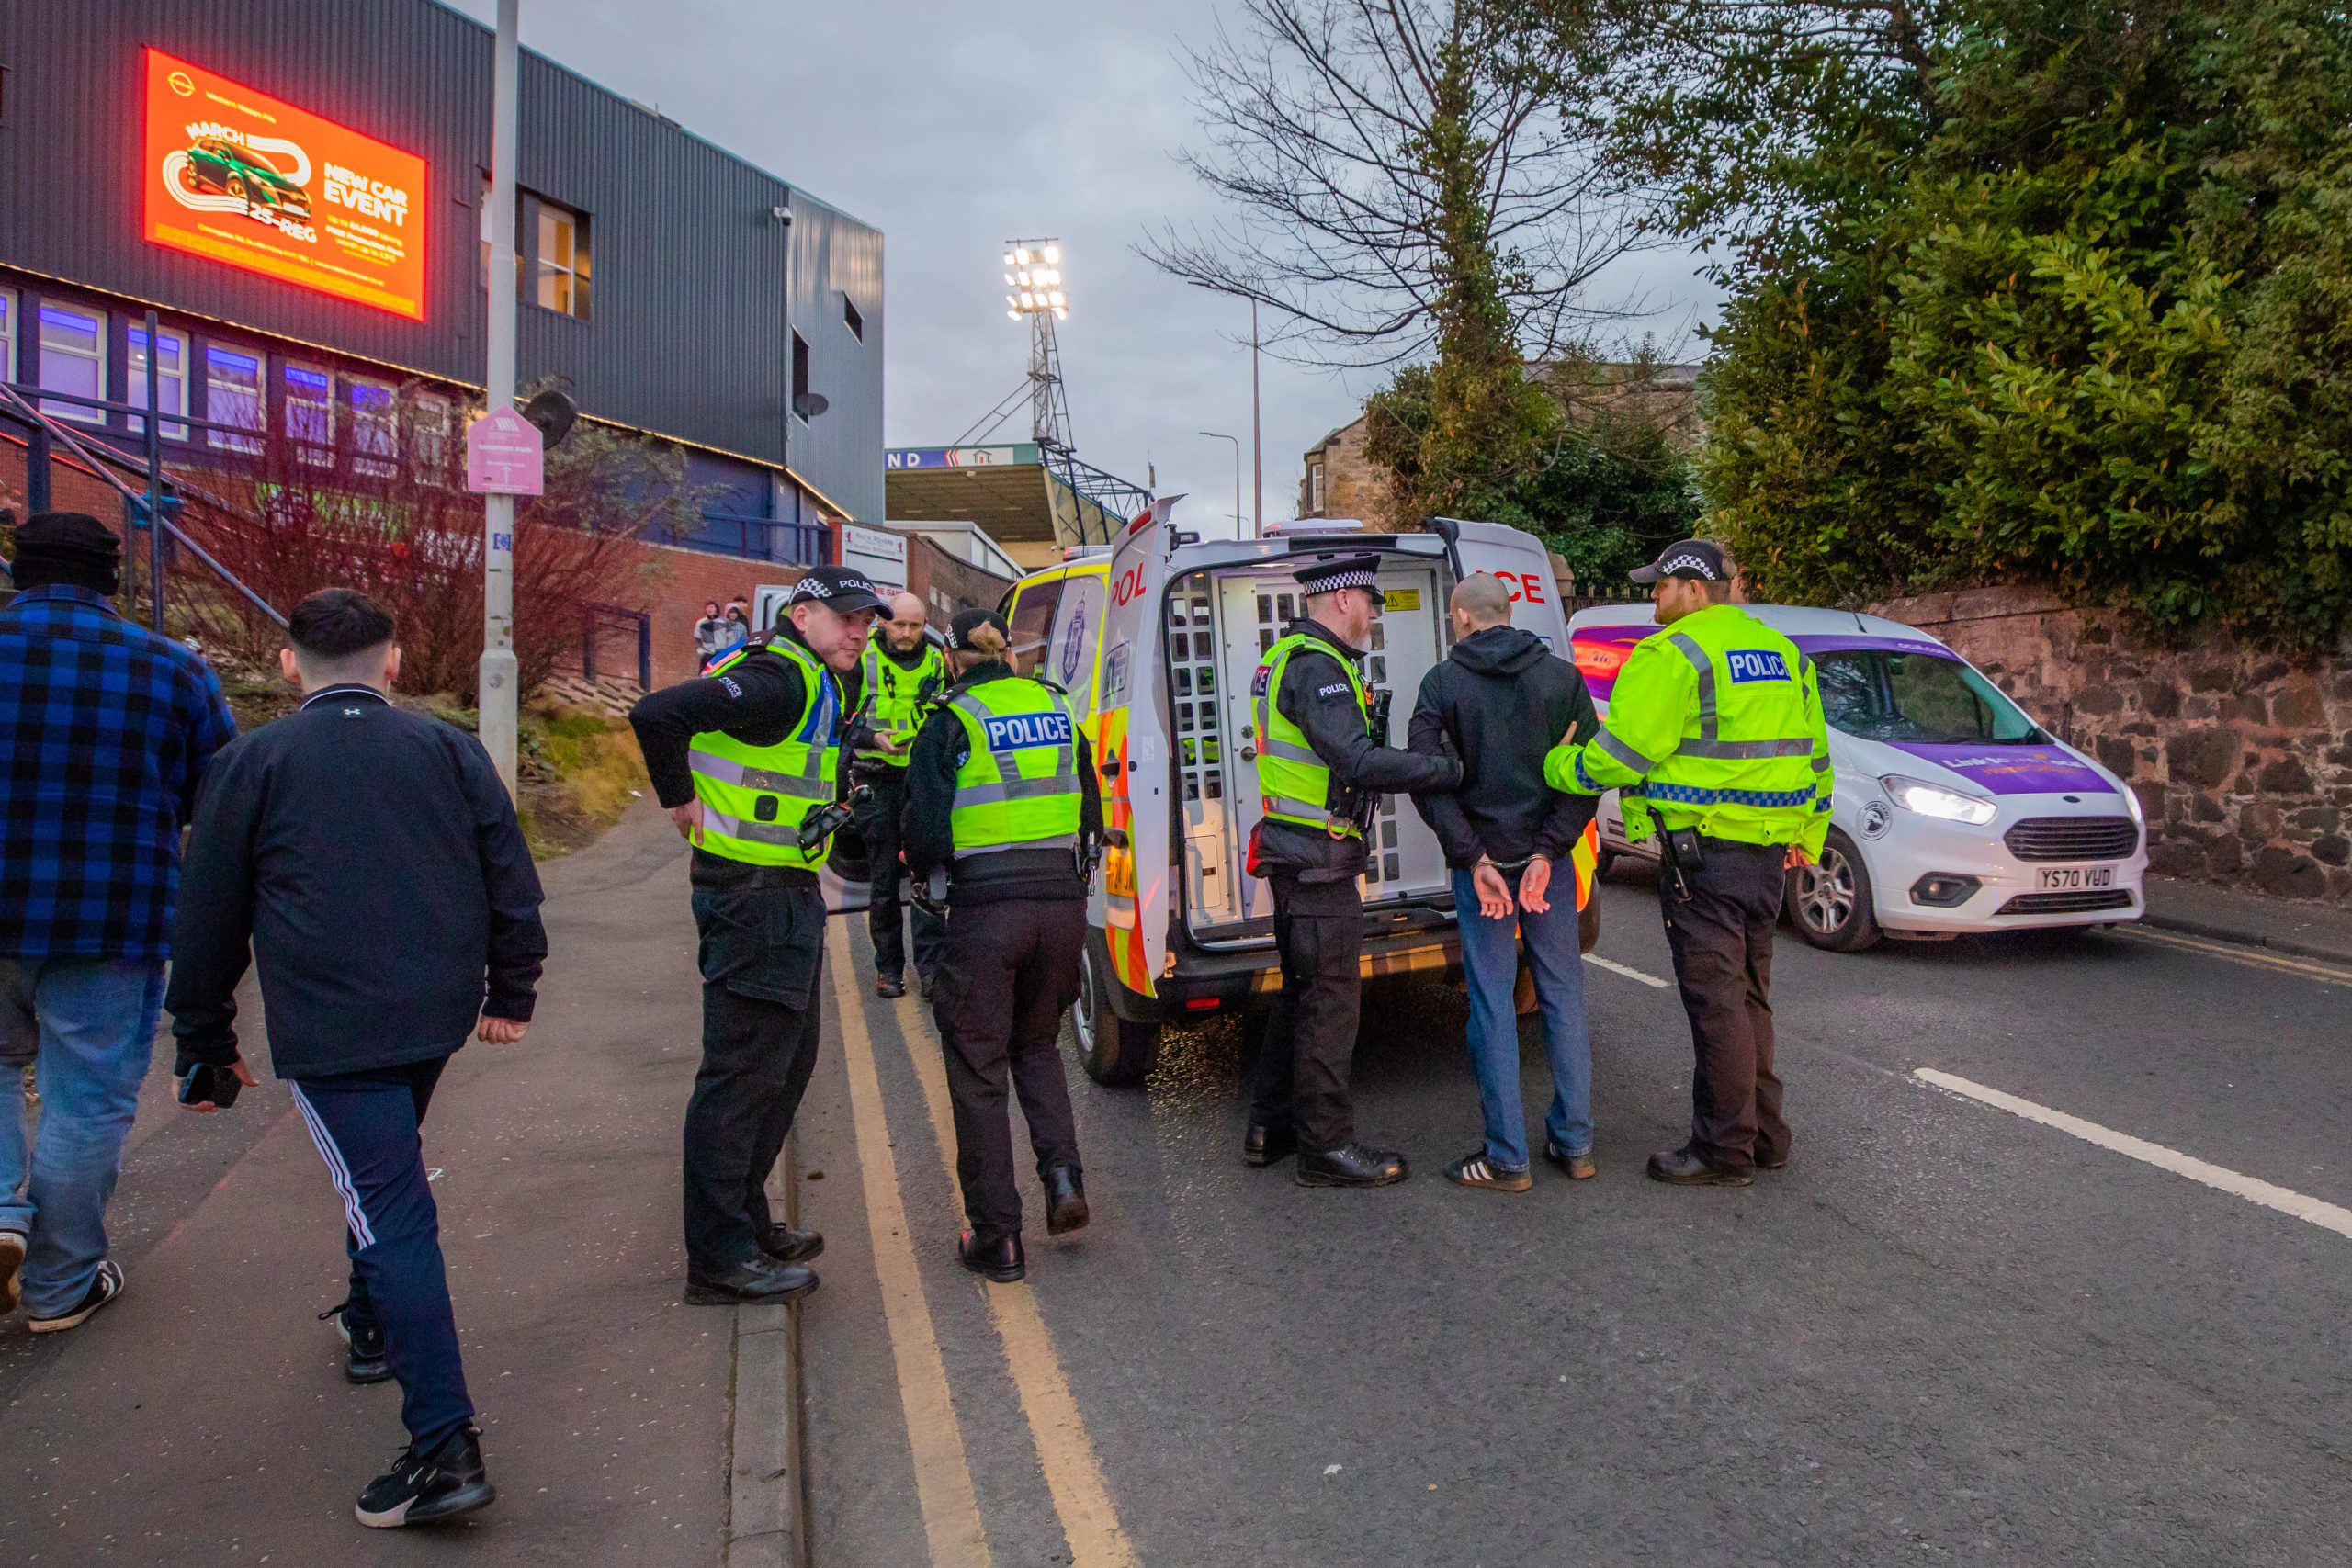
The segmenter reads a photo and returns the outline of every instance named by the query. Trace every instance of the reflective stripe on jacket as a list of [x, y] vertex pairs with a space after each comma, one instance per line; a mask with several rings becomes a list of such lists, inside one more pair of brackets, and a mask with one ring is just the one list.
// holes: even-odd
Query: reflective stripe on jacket
[[895, 752], [862, 748], [857, 754], [861, 760], [899, 768], [907, 766], [909, 750], [924, 716], [918, 699], [924, 682], [934, 681], [943, 689], [946, 683], [944, 659], [939, 649], [926, 645], [922, 658], [910, 669], [901, 665], [883, 649], [878, 636], [869, 642], [865, 655], [864, 685], [867, 729], [877, 737], [887, 737], [900, 748]]
[[1009, 677], [966, 688], [945, 705], [965, 728], [970, 751], [957, 773], [950, 821], [954, 852], [957, 857], [1013, 850], [1075, 847], [1080, 832], [1084, 787], [1077, 771], [1075, 718], [1052, 688], [1028, 677]]
[[1708, 836], [1758, 844], [1795, 843], [1816, 856], [1826, 835], [1834, 785], [1815, 669], [1787, 638], [1733, 604], [1699, 610], [1643, 640], [1618, 671], [1608, 718], [1597, 735], [1553, 749], [1546, 757], [1545, 781], [1558, 790], [1594, 795], [1619, 788], [1629, 840], [1638, 841], [1660, 825], [1669, 830], [1690, 825]]
[[806, 816], [835, 799], [841, 697], [831, 675], [811, 652], [791, 640], [779, 638], [763, 645], [746, 645], [712, 662], [706, 675], [717, 677], [746, 659], [769, 656], [786, 659], [799, 670], [808, 694], [801, 720], [788, 738], [774, 745], [755, 746], [718, 730], [696, 733], [691, 739], [688, 759], [696, 797], [703, 806], [704, 826], [696, 844], [716, 855], [751, 864], [815, 870], [824, 864], [831, 840], [811, 853], [798, 848], [799, 829]]
[[1276, 640], [1254, 672], [1251, 699], [1258, 739], [1254, 769], [1267, 818], [1327, 831], [1334, 837], [1361, 837], [1355, 822], [1332, 811], [1331, 769], [1311, 747], [1304, 730], [1280, 711], [1278, 697], [1289, 659], [1303, 647], [1331, 655], [1344, 671], [1358, 709], [1370, 716], [1363, 683], [1352, 661], [1333, 654], [1333, 644], [1295, 632]]

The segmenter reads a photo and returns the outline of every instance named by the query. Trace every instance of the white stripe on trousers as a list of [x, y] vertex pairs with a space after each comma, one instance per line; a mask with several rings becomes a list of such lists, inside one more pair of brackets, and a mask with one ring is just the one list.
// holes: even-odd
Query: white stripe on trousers
[[373, 1245], [375, 1238], [362, 1209], [349, 1168], [320, 1115], [301, 1089], [299, 1081], [288, 1080], [292, 1097], [302, 1112], [314, 1144], [326, 1166], [332, 1182], [342, 1200], [348, 1225], [361, 1249]]

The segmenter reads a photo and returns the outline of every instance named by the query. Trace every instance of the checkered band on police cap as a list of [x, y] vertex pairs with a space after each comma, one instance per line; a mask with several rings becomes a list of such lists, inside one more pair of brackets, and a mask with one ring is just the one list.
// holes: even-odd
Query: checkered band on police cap
[[1310, 594], [1330, 592], [1351, 588], [1368, 590], [1377, 598], [1381, 596], [1376, 585], [1380, 557], [1369, 554], [1342, 558], [1323, 559], [1294, 571], [1295, 580]]

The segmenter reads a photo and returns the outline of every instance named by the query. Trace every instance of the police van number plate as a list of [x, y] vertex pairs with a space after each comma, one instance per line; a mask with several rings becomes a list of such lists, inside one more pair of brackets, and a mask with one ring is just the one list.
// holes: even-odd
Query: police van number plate
[[2113, 866], [2082, 866], [2064, 867], [2052, 866], [2036, 868], [2036, 887], [2038, 891], [2075, 891], [2109, 888], [2114, 886], [2115, 870]]

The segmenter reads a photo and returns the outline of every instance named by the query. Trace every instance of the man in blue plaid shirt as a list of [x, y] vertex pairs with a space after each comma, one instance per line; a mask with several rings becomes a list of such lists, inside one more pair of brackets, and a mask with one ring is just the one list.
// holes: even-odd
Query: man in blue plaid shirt
[[[163, 992], [180, 840], [206, 766], [235, 729], [212, 671], [190, 649], [121, 619], [108, 602], [118, 586], [120, 543], [107, 526], [83, 513], [42, 513], [17, 530], [16, 600], [0, 612], [0, 1313], [22, 1301], [34, 1333], [73, 1329], [121, 1292], [122, 1272], [107, 1257], [105, 1215], [151, 1054]], [[37, 1144], [28, 1151], [22, 1066], [37, 1057], [42, 1108]]]

